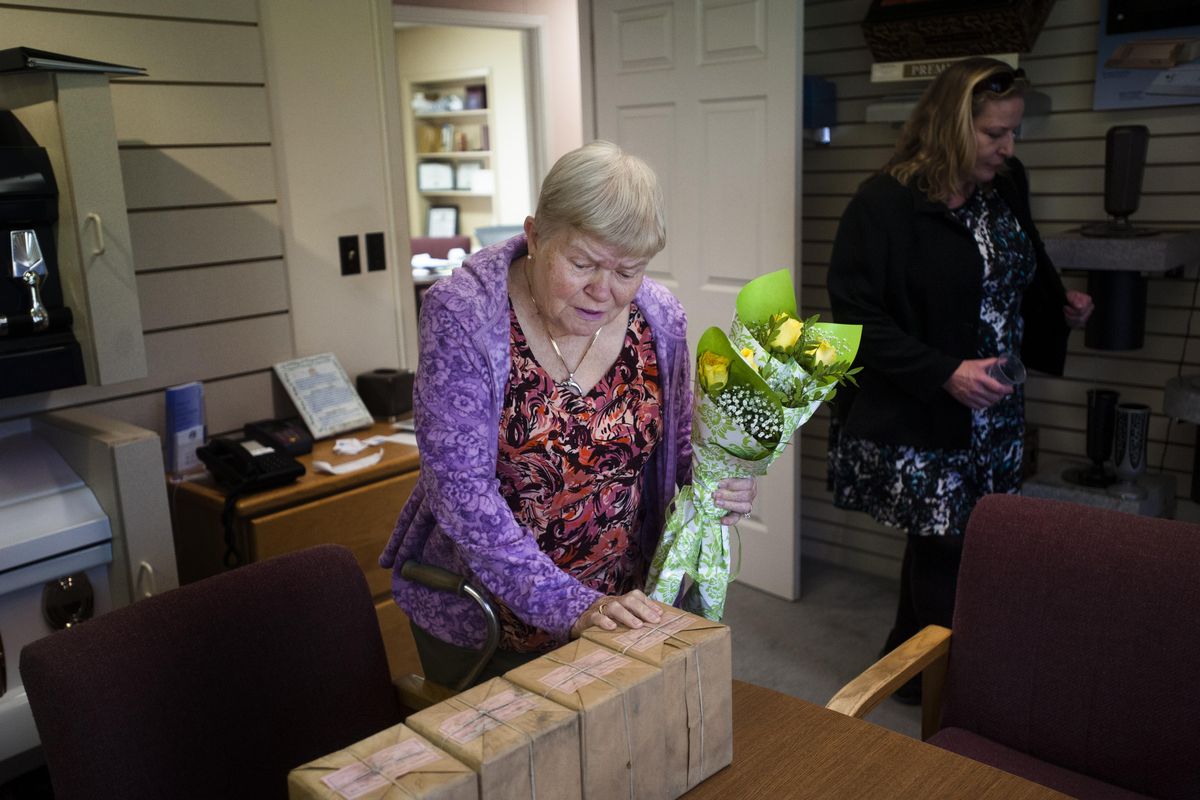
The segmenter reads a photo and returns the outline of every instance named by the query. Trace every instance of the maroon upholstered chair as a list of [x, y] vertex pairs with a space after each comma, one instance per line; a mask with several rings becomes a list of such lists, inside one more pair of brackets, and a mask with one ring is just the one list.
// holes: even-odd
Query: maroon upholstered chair
[[447, 237], [412, 237], [409, 242], [412, 255], [424, 253], [434, 258], [447, 259], [450, 249], [459, 248], [469, 253], [471, 248], [471, 237], [466, 235], [458, 235]]
[[[979, 502], [967, 526], [952, 632], [928, 627], [847, 686], [827, 705], [859, 717], [924, 668], [925, 734], [929, 742], [1076, 797], [1200, 799], [1200, 526], [1067, 503], [996, 494]], [[941, 674], [945, 679], [944, 694], [937, 689]]]
[[20, 667], [57, 800], [165, 798], [287, 798], [287, 771], [312, 759], [346, 746], [402, 720], [369, 588], [352, 554], [344, 546], [324, 545], [248, 565], [130, 605], [32, 643], [21, 652]]

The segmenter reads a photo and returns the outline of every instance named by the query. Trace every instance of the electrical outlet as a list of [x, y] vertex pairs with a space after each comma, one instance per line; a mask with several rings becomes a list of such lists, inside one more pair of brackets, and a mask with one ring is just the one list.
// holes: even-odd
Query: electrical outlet
[[368, 271], [382, 271], [386, 270], [386, 260], [384, 244], [384, 232], [372, 232], [365, 234], [365, 240]]
[[338, 245], [342, 275], [351, 275], [361, 273], [361, 265], [359, 239], [357, 235], [338, 236]]

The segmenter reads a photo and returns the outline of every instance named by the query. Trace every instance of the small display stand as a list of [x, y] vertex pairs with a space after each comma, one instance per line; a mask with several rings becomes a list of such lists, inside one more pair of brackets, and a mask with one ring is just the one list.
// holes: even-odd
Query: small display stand
[[1145, 490], [1145, 496], [1139, 499], [1125, 499], [1104, 488], [1091, 487], [1067, 482], [1062, 475], [1070, 469], [1088, 468], [1090, 462], [1061, 460], [1049, 464], [1024, 483], [1021, 494], [1025, 496], [1079, 503], [1085, 505], [1153, 517], [1174, 518], [1175, 509], [1176, 483], [1174, 475], [1144, 473], [1137, 480], [1138, 486]]

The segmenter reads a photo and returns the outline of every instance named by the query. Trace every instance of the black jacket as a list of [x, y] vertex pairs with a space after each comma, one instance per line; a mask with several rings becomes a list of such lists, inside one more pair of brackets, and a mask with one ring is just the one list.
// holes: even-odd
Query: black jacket
[[[833, 246], [828, 282], [834, 321], [863, 324], [863, 338], [855, 365], [863, 366], [857, 391], [838, 391], [837, 412], [848, 433], [883, 443], [915, 446], [927, 449], [966, 448], [970, 442], [971, 412], [941, 387], [963, 360], [976, 358], [983, 271], [982, 257], [971, 234], [951, 217], [946, 206], [882, 173], [864, 183], [843, 214]], [[1027, 179], [1022, 164], [1013, 158], [1006, 175], [997, 176], [993, 183], [1033, 242], [1037, 260], [1035, 276], [1023, 299], [1024, 334], [1021, 357], [1029, 368], [1062, 375], [1069, 329], [1064, 319], [1065, 290], [1045, 250], [1030, 214]]]

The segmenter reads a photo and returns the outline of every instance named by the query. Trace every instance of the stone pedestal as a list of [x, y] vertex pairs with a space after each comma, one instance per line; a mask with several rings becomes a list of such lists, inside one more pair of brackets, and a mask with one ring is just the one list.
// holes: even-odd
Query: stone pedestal
[[1021, 494], [1025, 496], [1065, 501], [1141, 515], [1168, 518], [1174, 518], [1176, 485], [1175, 476], [1159, 474], [1143, 474], [1136, 483], [1145, 491], [1145, 497], [1138, 499], [1125, 499], [1111, 493], [1109, 489], [1083, 486], [1067, 482], [1063, 477], [1064, 472], [1073, 468], [1086, 468], [1090, 462], [1061, 460], [1049, 463], [1024, 483]]
[[1105, 238], [1084, 236], [1077, 230], [1043, 237], [1047, 252], [1057, 268], [1086, 270], [1088, 274], [1088, 290], [1095, 302], [1095, 309], [1087, 326], [1085, 341], [1086, 347], [1103, 350], [1129, 350], [1141, 348], [1143, 344], [1146, 308], [1146, 278], [1200, 263], [1200, 231], [1183, 231], [1165, 230], [1150, 236], [1126, 238]]

